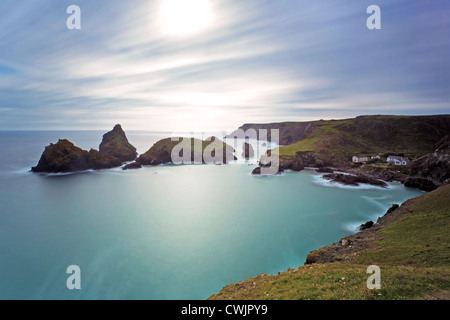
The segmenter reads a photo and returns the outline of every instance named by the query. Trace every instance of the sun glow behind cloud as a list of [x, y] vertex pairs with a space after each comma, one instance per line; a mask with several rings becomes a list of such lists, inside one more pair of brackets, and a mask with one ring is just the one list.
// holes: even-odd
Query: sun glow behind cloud
[[[396, 13], [400, 17], [378, 33], [369, 33], [364, 24], [364, 14], [356, 5], [343, 6], [337, 2], [237, 0], [136, 0], [115, 2], [99, 0], [83, 4], [83, 30], [71, 32], [58, 25], [61, 15], [57, 0], [50, 0], [43, 5], [19, 5], [13, 0], [3, 0], [0, 4], [0, 12], [8, 12], [8, 19], [0, 19], [0, 128], [107, 128], [118, 122], [131, 129], [164, 130], [191, 130], [193, 126], [208, 129], [234, 128], [245, 122], [295, 121], [347, 117], [363, 114], [382, 113], [424, 114], [448, 111], [448, 58], [449, 38], [435, 31], [445, 18], [441, 10], [428, 12], [423, 4], [411, 4], [403, 18], [399, 9]], [[390, 2], [381, 0], [384, 9], [399, 8]], [[425, 22], [419, 27], [410, 22], [418, 16]], [[433, 50], [421, 43], [434, 43]]]
[[169, 35], [182, 37], [194, 35], [200, 32], [206, 31], [208, 27], [210, 27], [214, 19], [212, 6], [210, 0], [161, 0], [158, 17], [159, 26], [164, 33]]

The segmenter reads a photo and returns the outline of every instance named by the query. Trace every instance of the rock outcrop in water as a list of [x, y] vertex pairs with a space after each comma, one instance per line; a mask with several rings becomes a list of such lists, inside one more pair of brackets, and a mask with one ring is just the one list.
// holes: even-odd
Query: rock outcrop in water
[[365, 230], [371, 228], [374, 224], [374, 222], [372, 221], [368, 221], [365, 223], [360, 225], [359, 228], [360, 231]]
[[334, 170], [328, 167], [320, 167], [316, 169], [316, 172], [321, 173], [334, 173]]
[[368, 184], [381, 187], [386, 187], [388, 186], [384, 181], [362, 175], [358, 175], [340, 174], [332, 173], [334, 174], [327, 174], [323, 175], [323, 178], [339, 183], [346, 185], [357, 186], [361, 183], [366, 184]]
[[32, 168], [32, 172], [59, 173], [65, 173], [89, 170], [90, 168], [95, 170], [111, 168], [120, 166], [122, 162], [114, 157], [100, 154], [97, 150], [91, 149], [89, 152], [78, 147], [68, 140], [64, 139], [60, 139], [56, 144], [51, 144], [46, 147], [38, 163], [38, 165]]
[[50, 173], [67, 172], [83, 171], [91, 168], [89, 152], [77, 147], [71, 142], [65, 139], [61, 139], [55, 144], [52, 143], [46, 147], [37, 165], [31, 169], [34, 172], [46, 172]]
[[435, 190], [438, 186], [432, 181], [428, 179], [424, 178], [420, 178], [414, 177], [413, 178], [409, 178], [405, 181], [404, 186], [407, 187], [412, 188], [416, 188], [427, 192]]
[[101, 152], [94, 149], [87, 151], [76, 146], [67, 139], [61, 139], [55, 144], [52, 143], [46, 147], [37, 165], [32, 168], [32, 172], [52, 173], [66, 173], [90, 170], [96, 170], [113, 168], [121, 166], [123, 162], [128, 161], [123, 159], [128, 159], [133, 160], [136, 156], [136, 150], [128, 141], [120, 125], [116, 125], [113, 130], [104, 135], [102, 143], [100, 146]]
[[89, 152], [90, 169], [97, 170], [114, 168], [119, 166], [122, 165], [122, 161], [113, 156], [102, 154], [98, 151], [92, 148]]
[[[142, 165], [157, 165], [178, 162], [186, 164], [191, 163], [214, 163], [219, 164], [238, 159], [233, 154], [236, 150], [216, 137], [211, 137], [205, 140], [203, 140], [192, 138], [180, 138], [173, 140], [170, 138], [163, 139], [154, 144], [148, 151], [138, 157], [136, 162]], [[177, 156], [178, 160], [172, 159], [172, 151]], [[191, 154], [184, 154], [184, 152], [188, 152]], [[174, 150], [174, 148], [179, 148]]]
[[259, 166], [254, 169], [253, 168], [252, 175], [270, 175], [279, 174], [285, 171], [287, 169], [285, 168], [290, 168], [291, 164], [291, 162], [288, 163], [284, 162], [282, 163], [278, 157], [272, 157], [270, 152], [269, 150], [267, 154], [261, 156], [259, 162]]
[[114, 157], [123, 162], [136, 160], [137, 155], [136, 148], [130, 144], [120, 124], [117, 124], [112, 130], [105, 134], [104, 133], [103, 139], [99, 147], [100, 154]]
[[[288, 159], [280, 158], [273, 160], [276, 161], [272, 166], [278, 166], [278, 170], [271, 174], [278, 174], [283, 172], [286, 170], [296, 171], [300, 171], [304, 169], [304, 164], [302, 158], [297, 155], [292, 159]], [[252, 172], [253, 175], [257, 175], [261, 174], [261, 168], [266, 168], [272, 165], [271, 160], [272, 162], [270, 155], [272, 151], [268, 151], [268, 154], [261, 156], [259, 163], [259, 167], [255, 168]]]
[[141, 164], [136, 162], [132, 162], [132, 163], [126, 165], [121, 169], [126, 170], [138, 169], [142, 168], [142, 165]]
[[242, 149], [243, 148], [242, 156], [247, 159], [250, 158], [252, 158], [254, 155], [254, 150], [251, 144], [245, 142], [244, 141]]

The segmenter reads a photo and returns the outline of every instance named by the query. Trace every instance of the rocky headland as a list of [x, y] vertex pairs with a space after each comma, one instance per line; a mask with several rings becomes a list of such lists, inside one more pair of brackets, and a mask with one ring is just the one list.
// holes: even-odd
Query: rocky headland
[[120, 124], [117, 124], [113, 129], [113, 130], [104, 134], [102, 141], [99, 147], [100, 154], [110, 156], [115, 158], [123, 162], [131, 161], [135, 160], [137, 156], [137, 152], [135, 147], [130, 144]]
[[[449, 136], [445, 136], [439, 142], [432, 147], [433, 151], [425, 155], [413, 157], [412, 162], [405, 166], [396, 166], [387, 164], [382, 160], [372, 161], [362, 164], [357, 164], [346, 161], [338, 162], [326, 158], [314, 151], [297, 151], [293, 157], [279, 156], [279, 169], [278, 173], [288, 170], [295, 171], [300, 171], [308, 167], [316, 168], [316, 172], [327, 173], [322, 177], [337, 183], [356, 186], [360, 184], [368, 184], [383, 187], [387, 186], [386, 182], [399, 182], [410, 188], [416, 188], [428, 192], [434, 190], [440, 186], [450, 182], [450, 140]], [[252, 171], [253, 174], [260, 174], [262, 167], [267, 166], [267, 155], [263, 155], [260, 160], [260, 165]], [[275, 152], [281, 152], [278, 150], [269, 150], [268, 153]], [[334, 173], [336, 171], [341, 173]]]

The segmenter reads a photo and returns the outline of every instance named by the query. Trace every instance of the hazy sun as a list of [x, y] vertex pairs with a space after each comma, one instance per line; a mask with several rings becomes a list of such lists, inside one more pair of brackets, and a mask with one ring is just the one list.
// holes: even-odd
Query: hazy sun
[[159, 12], [159, 23], [163, 32], [170, 35], [183, 36], [191, 35], [205, 30], [212, 24], [212, 9], [210, 0], [162, 0]]

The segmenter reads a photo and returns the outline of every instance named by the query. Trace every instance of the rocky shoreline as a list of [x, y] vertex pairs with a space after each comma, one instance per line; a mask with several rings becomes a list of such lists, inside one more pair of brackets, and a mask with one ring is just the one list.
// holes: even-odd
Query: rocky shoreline
[[376, 222], [369, 221], [363, 224], [359, 228], [360, 231], [353, 235], [346, 236], [342, 238], [337, 242], [332, 244], [310, 252], [306, 258], [305, 265], [319, 263], [341, 262], [353, 259], [359, 252], [373, 248], [375, 244], [375, 240], [379, 237], [376, 232], [410, 213], [409, 207], [411, 199], [404, 202], [400, 207], [398, 204], [394, 204], [388, 209], [384, 215], [378, 218]]
[[[394, 168], [385, 168], [382, 170], [373, 170], [373, 168], [363, 166], [356, 168], [346, 165], [338, 166], [334, 166], [322, 161], [315, 162], [313, 153], [307, 152], [307, 158], [311, 161], [305, 161], [301, 156], [297, 156], [293, 159], [286, 159], [280, 158], [278, 161], [279, 168], [276, 174], [279, 174], [287, 170], [297, 172], [308, 168], [320, 173], [325, 173], [322, 177], [336, 183], [353, 186], [359, 186], [359, 184], [367, 184], [384, 188], [388, 187], [387, 182], [398, 182], [404, 184], [406, 187], [419, 189], [428, 192], [432, 191], [443, 185], [448, 184], [450, 180], [447, 176], [440, 171], [440, 178], [436, 179], [432, 176], [428, 174], [422, 174], [412, 171], [408, 174], [400, 172]], [[262, 167], [269, 167], [271, 163], [267, 155], [262, 156], [258, 166], [252, 172], [253, 175], [260, 175]], [[448, 149], [448, 156], [446, 160], [450, 168], [450, 149]], [[443, 164], [443, 171], [447, 170]], [[445, 176], [445, 180], [441, 179]]]
[[[437, 227], [440, 218], [448, 220], [448, 197], [450, 190], [448, 184], [432, 192], [407, 200], [400, 205], [394, 204], [375, 222], [369, 221], [361, 225], [357, 233], [342, 238], [337, 242], [312, 251], [307, 256], [303, 265], [295, 269], [290, 268], [273, 275], [262, 274], [239, 282], [226, 285], [218, 292], [209, 296], [209, 300], [274, 299], [299, 299], [312, 297], [317, 298], [316, 292], [318, 287], [324, 292], [329, 292], [341, 289], [344, 283], [349, 282], [342, 293], [347, 294], [352, 284], [351, 279], [357, 278], [361, 272], [365, 272], [368, 265], [376, 261], [384, 261], [385, 281], [392, 282], [400, 277], [401, 272], [397, 269], [389, 275], [387, 271], [390, 260], [397, 266], [408, 268], [415, 265], [414, 277], [420, 268], [425, 268], [421, 276], [430, 274], [429, 266], [423, 265], [418, 253], [425, 254], [430, 252], [444, 259], [448, 258], [448, 251], [443, 238], [446, 234], [445, 223]], [[430, 297], [430, 289], [426, 286], [417, 296]], [[439, 291], [438, 296], [448, 299], [449, 291]], [[435, 227], [438, 237], [431, 235], [427, 230], [431, 230], [431, 226]], [[394, 281], [396, 287], [401, 289], [401, 284]], [[414, 242], [416, 250], [412, 249], [410, 241]], [[403, 249], [397, 256], [397, 246]], [[441, 281], [441, 276], [436, 276], [437, 281]], [[310, 281], [312, 276], [318, 281]], [[422, 278], [417, 281], [421, 286]], [[398, 238], [398, 232], [404, 233]], [[402, 237], [411, 237], [404, 241]], [[361, 292], [357, 292], [357, 296], [361, 297]], [[341, 279], [332, 281], [333, 277]], [[344, 269], [349, 271], [346, 276]], [[439, 242], [444, 241], [444, 246]]]
[[[87, 151], [77, 147], [70, 141], [63, 139], [46, 147], [37, 165], [32, 168], [32, 172], [51, 173], [64, 173], [115, 168], [120, 166], [124, 170], [138, 169], [144, 166], [172, 163], [172, 154], [175, 147], [180, 148], [178, 153], [182, 163], [210, 163], [205, 160], [205, 150], [212, 150], [211, 157], [217, 165], [238, 159], [233, 154], [237, 151], [216, 137], [211, 137], [205, 140], [190, 138], [181, 138], [174, 142], [172, 138], [162, 139], [156, 143], [146, 152], [138, 156], [136, 148], [130, 144], [119, 123], [109, 132], [104, 135], [98, 151], [94, 149]], [[440, 142], [436, 144], [433, 152], [414, 161], [409, 165], [404, 167], [376, 165], [357, 165], [345, 162], [339, 163], [334, 163], [320, 157], [314, 151], [298, 151], [293, 158], [271, 157], [272, 149], [260, 157], [259, 166], [252, 171], [252, 175], [271, 174], [279, 174], [287, 170], [298, 172], [306, 168], [315, 167], [317, 172], [324, 173], [323, 178], [341, 184], [355, 186], [366, 184], [386, 188], [388, 182], [399, 181], [407, 187], [414, 188], [429, 192], [450, 181], [450, 136], [445, 136]], [[245, 141], [242, 147], [242, 157], [247, 158], [253, 156], [254, 151], [251, 145]], [[186, 140], [187, 147], [191, 147], [191, 154], [183, 155], [184, 147], [179, 147], [180, 139]]]

